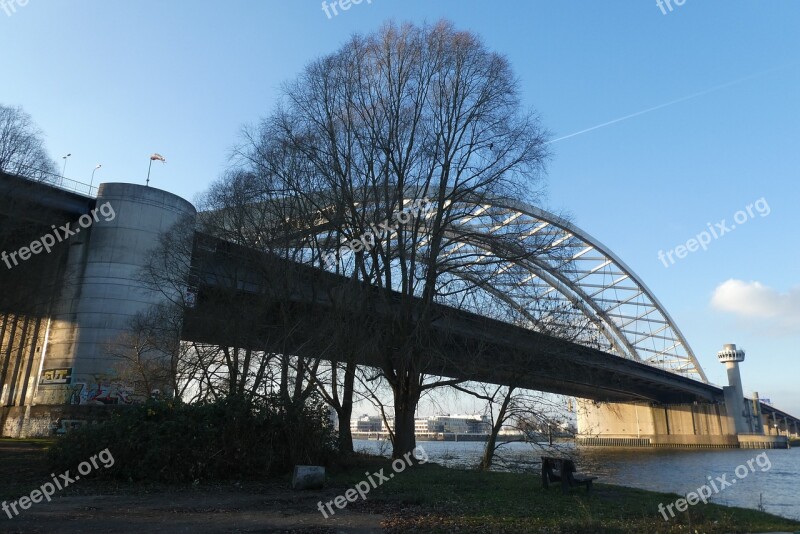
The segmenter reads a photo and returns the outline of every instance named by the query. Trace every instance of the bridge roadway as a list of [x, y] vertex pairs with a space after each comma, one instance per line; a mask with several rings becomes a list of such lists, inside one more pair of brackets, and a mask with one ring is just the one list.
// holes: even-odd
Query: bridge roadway
[[[665, 403], [715, 402], [724, 400], [722, 389], [648, 365], [473, 313], [441, 305], [435, 305], [432, 337], [436, 348], [427, 360], [426, 374], [498, 384], [514, 384], [520, 387], [602, 401], [647, 401]], [[280, 329], [277, 320], [287, 320], [286, 312], [293, 314], [288, 320], [299, 326], [291, 340], [280, 339], [281, 346], [298, 354], [314, 356], [303, 351], [315, 334], [313, 330], [325, 322], [325, 313], [334, 306], [330, 296], [353, 284], [348, 278], [311, 267], [273, 257], [254, 258], [254, 252], [227, 244], [216, 248], [214, 238], [198, 234], [192, 263], [201, 272], [196, 306], [186, 317], [183, 338], [192, 341], [232, 345], [233, 341], [228, 333], [232, 323], [229, 299], [222, 306], [215, 302], [214, 280], [222, 280], [235, 270], [240, 281], [244, 279], [252, 290], [242, 293], [237, 306], [241, 313], [234, 322], [241, 331], [243, 327], [260, 333], [250, 337], [252, 349], [270, 350], [257, 341]], [[267, 288], [266, 273], [256, 274], [262, 267], [255, 267], [243, 274], [242, 265], [247, 262], [268, 266], [269, 272], [280, 273], [279, 292]], [[383, 318], [399, 311], [396, 293], [393, 299], [371, 299], [388, 302], [374, 312]], [[359, 354], [356, 363], [377, 367], [381, 365], [381, 354]], [[357, 291], [376, 290], [360, 287]]]
[[[723, 402], [722, 389], [648, 365], [471, 313], [443, 306], [436, 306], [435, 334], [452, 356], [433, 358], [427, 371], [445, 377], [463, 378], [500, 384], [516, 384], [522, 387], [601, 401], [647, 401], [664, 403], [705, 402]], [[47, 228], [52, 221], [74, 220], [96, 207], [96, 199], [46, 183], [36, 183], [0, 172], [0, 195], [4, 200], [0, 209], [0, 220], [6, 224], [14, 222]], [[293, 263], [284, 270], [294, 275], [291, 300], [297, 317], [317, 318], [332, 305], [323, 298], [329, 290], [342, 286], [345, 280], [334, 274]], [[188, 340], [225, 343], [224, 323], [215, 318], [213, 301], [204, 298], [201, 284], [198, 306], [187, 315], [184, 336]], [[788, 420], [800, 426], [800, 419], [761, 402], [762, 413], [778, 420]], [[270, 323], [270, 309], [255, 313], [252, 308], [247, 314], [262, 326]], [[358, 364], [380, 366], [379, 355], [362, 356]], [[299, 353], [311, 331], [298, 332], [294, 340]], [[0, 280], [2, 287], [13, 281], [7, 272]], [[397, 312], [390, 307], [379, 312], [384, 315]], [[198, 243], [209, 239], [198, 234]], [[218, 256], [212, 261], [223, 262], [222, 258]], [[308, 329], [315, 327], [305, 320]], [[198, 258], [193, 258], [193, 264], [198, 265]], [[6, 314], [14, 310], [0, 310]], [[476, 354], [479, 345], [483, 350]]]

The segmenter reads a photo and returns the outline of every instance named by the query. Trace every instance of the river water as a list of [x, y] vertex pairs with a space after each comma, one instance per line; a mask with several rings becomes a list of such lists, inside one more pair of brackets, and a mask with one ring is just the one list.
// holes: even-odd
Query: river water
[[[757, 509], [761, 503], [765, 511], [789, 518], [800, 520], [800, 448], [785, 450], [756, 450], [734, 449], [704, 450], [624, 449], [578, 447], [571, 443], [554, 445], [555, 450], [547, 448], [546, 444], [511, 443], [501, 449], [494, 469], [500, 471], [528, 472], [540, 477], [540, 456], [568, 455], [575, 458], [578, 470], [600, 477], [598, 482], [684, 495], [706, 484], [711, 488], [710, 476], [717, 488], [709, 500], [719, 504]], [[421, 441], [417, 444], [423, 448], [431, 461], [448, 467], [471, 468], [476, 466], [482, 453], [484, 444], [479, 442], [445, 442]], [[355, 450], [389, 456], [391, 448], [387, 442], [354, 440]], [[717, 477], [724, 478], [724, 484]]]

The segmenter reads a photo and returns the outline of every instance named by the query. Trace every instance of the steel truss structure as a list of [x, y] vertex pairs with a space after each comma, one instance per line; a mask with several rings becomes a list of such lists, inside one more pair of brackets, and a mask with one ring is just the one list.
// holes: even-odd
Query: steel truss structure
[[554, 258], [546, 254], [523, 264], [531, 273], [527, 283], [541, 285], [545, 295], [555, 295], [557, 299], [571, 303], [575, 311], [585, 317], [601, 336], [597, 338], [605, 351], [708, 383], [707, 378], [694, 353], [673, 319], [644, 282], [619, 258], [598, 240], [573, 224], [553, 214], [536, 207], [513, 201], [498, 201], [480, 208], [498, 210], [506, 215], [506, 222], [519, 224], [521, 218], [538, 232], [551, 233], [554, 245], [561, 247], [565, 253]]
[[[463, 202], [452, 211], [457, 213], [446, 236], [446, 242], [440, 255], [455, 258], [441, 282], [442, 286], [469, 286], [483, 297], [472, 299], [472, 310], [555, 335], [563, 333], [575, 342], [707, 383], [707, 379], [691, 348], [670, 315], [644, 283], [626, 264], [598, 240], [563, 218], [536, 207], [510, 199], [483, 200], [478, 202]], [[503, 234], [519, 244], [519, 250], [499, 249], [492, 238]], [[416, 247], [424, 254], [425, 242], [417, 240]], [[408, 195], [404, 205], [410, 205], [416, 200]], [[346, 257], [338, 268], [346, 272]], [[462, 297], [458, 304], [465, 307]], [[330, 226], [323, 223], [318, 229]], [[420, 215], [430, 218], [432, 213]]]
[[[446, 262], [446, 274], [440, 277], [441, 294], [440, 301], [561, 337], [629, 359], [708, 383], [707, 378], [691, 348], [668, 312], [644, 283], [622, 260], [589, 234], [563, 218], [539, 208], [511, 199], [479, 199], [454, 203], [451, 210], [454, 214], [438, 256]], [[345, 254], [334, 268], [345, 275], [353, 268]], [[319, 235], [332, 227], [324, 217], [311, 231]], [[418, 238], [413, 245], [421, 257], [425, 255], [427, 240]], [[419, 196], [407, 195], [405, 206], [412, 205]], [[435, 213], [426, 213], [419, 217], [430, 219]], [[465, 294], [480, 295], [465, 299]]]

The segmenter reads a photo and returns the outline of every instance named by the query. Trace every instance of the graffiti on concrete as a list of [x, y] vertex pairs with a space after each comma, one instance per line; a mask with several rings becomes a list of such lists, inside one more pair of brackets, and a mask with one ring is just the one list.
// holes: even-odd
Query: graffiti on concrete
[[120, 382], [100, 382], [88, 385], [82, 382], [76, 382], [71, 387], [69, 400], [69, 404], [76, 405], [103, 405], [132, 404], [134, 401], [132, 388]]
[[70, 384], [72, 372], [72, 368], [59, 368], [57, 369], [49, 369], [43, 370], [40, 381], [40, 385]]

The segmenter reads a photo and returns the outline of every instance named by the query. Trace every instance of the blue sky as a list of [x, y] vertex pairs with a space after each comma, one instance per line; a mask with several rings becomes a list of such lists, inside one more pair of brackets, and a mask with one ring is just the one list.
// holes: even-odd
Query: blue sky
[[[219, 175], [242, 126], [271, 112], [280, 84], [294, 77], [309, 60], [339, 47], [352, 32], [371, 32], [386, 20], [431, 22], [443, 17], [479, 34], [490, 48], [507, 55], [518, 75], [525, 104], [536, 109], [554, 139], [711, 89], [717, 90], [550, 144], [554, 155], [548, 167], [546, 208], [570, 214], [574, 222], [613, 250], [644, 279], [683, 330], [712, 383], [725, 384], [725, 374], [715, 355], [723, 343], [736, 343], [749, 351], [742, 372], [746, 393], [754, 391], [799, 416], [800, 295], [798, 239], [800, 188], [800, 31], [800, 3], [791, 0], [706, 2], [689, 0], [666, 14], [653, 2], [478, 1], [366, 0], [328, 19], [317, 0], [162, 1], [32, 0], [24, 5], [0, 5], [0, 104], [23, 106], [46, 133], [47, 146], [60, 165], [62, 154], [71, 153], [65, 175], [87, 183], [96, 163], [104, 164], [95, 181], [144, 182], [151, 152], [163, 153], [168, 163], [153, 165], [152, 184], [191, 200]], [[770, 207], [768, 216], [759, 215], [666, 268], [657, 253], [673, 249], [725, 218], [729, 227], [736, 212], [761, 199]]]

